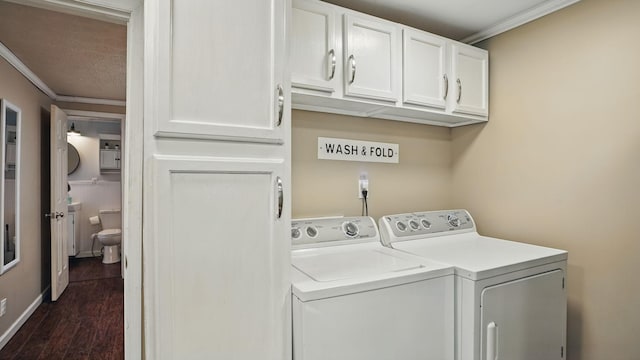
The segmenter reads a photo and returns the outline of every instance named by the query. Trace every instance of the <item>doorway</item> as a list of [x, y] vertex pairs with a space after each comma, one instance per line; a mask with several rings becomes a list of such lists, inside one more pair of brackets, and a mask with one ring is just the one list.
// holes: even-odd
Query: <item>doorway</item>
[[[132, 126], [127, 126], [122, 134], [123, 139], [130, 145], [124, 148], [124, 156], [130, 158], [123, 166], [122, 196], [126, 199], [127, 206], [121, 208], [123, 212], [123, 236], [130, 240], [123, 247], [122, 267], [125, 280], [125, 350], [128, 358], [142, 358], [142, 258], [141, 254], [142, 228], [142, 151], [143, 127], [142, 123], [143, 53], [143, 1], [95, 0], [89, 5], [72, 1], [53, 2], [46, 0], [31, 0], [28, 4], [37, 7], [125, 25], [127, 30], [126, 71], [128, 75], [126, 81], [127, 94], [126, 99], [126, 118], [134, 121], [127, 121]], [[62, 107], [73, 102], [82, 104], [86, 99], [53, 93], [36, 75], [35, 79], [28, 71], [23, 73], [32, 83]], [[42, 279], [51, 277], [47, 260], [51, 256], [46, 250], [42, 255], [41, 264]], [[43, 225], [42, 246], [51, 235], [45, 233]], [[44, 185], [51, 174], [42, 173]], [[44, 290], [50, 285], [43, 281], [42, 286]], [[75, 108], [85, 109], [90, 105], [83, 105]], [[108, 102], [97, 106], [109, 107]]]

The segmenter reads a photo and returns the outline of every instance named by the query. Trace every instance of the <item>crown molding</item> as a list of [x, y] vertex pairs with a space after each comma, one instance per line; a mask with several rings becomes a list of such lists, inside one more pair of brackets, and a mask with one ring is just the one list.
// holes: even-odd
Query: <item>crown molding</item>
[[580, 1], [581, 0], [552, 0], [543, 3], [530, 9], [520, 13], [484, 30], [476, 33], [461, 40], [461, 42], [472, 44], [476, 43], [515, 28], [571, 5]]
[[3, 58], [19, 72], [24, 76], [36, 87], [54, 101], [64, 102], [83, 103], [100, 105], [125, 106], [127, 101], [81, 97], [58, 95], [41, 79], [32, 71], [9, 49], [2, 43], [0, 41], [0, 57]]
[[61, 109], [68, 115], [68, 119], [73, 120], [78, 120], [99, 119], [105, 121], [116, 121], [120, 122], [125, 120], [126, 116], [125, 114], [114, 113], [102, 112], [90, 111], [70, 109]]
[[94, 98], [80, 97], [73, 96], [57, 95], [54, 100], [60, 102], [84, 103], [91, 104], [103, 105], [120, 106], [126, 106], [126, 101]]
[[0, 42], [0, 56], [3, 58], [11, 65], [31, 82], [35, 86], [52, 99], [54, 100], [57, 96], [55, 92], [51, 89], [34, 73], [14, 54], [4, 44]]

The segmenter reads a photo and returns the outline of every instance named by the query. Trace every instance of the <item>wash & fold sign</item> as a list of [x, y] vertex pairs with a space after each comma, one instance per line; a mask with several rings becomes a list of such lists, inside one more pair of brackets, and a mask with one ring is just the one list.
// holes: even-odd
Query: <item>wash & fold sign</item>
[[318, 159], [329, 160], [355, 161], [370, 162], [395, 163], [399, 163], [399, 144], [386, 143], [334, 138], [318, 137]]

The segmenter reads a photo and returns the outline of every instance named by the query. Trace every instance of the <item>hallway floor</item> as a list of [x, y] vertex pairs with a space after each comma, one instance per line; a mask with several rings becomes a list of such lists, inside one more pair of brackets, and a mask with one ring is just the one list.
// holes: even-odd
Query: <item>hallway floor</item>
[[37, 359], [92, 359], [124, 359], [124, 287], [120, 272], [120, 263], [105, 265], [101, 263], [101, 258], [83, 258], [70, 260], [70, 282], [68, 287], [56, 303], [43, 303], [0, 352], [0, 360]]

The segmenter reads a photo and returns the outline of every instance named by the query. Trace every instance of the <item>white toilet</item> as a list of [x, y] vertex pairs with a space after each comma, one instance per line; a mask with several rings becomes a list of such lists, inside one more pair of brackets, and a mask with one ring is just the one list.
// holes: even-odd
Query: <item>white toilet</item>
[[121, 230], [121, 219], [120, 210], [99, 210], [99, 217], [103, 230], [97, 234], [97, 238], [104, 247], [103, 254], [103, 264], [111, 264], [119, 262], [121, 260], [119, 248], [122, 239]]

